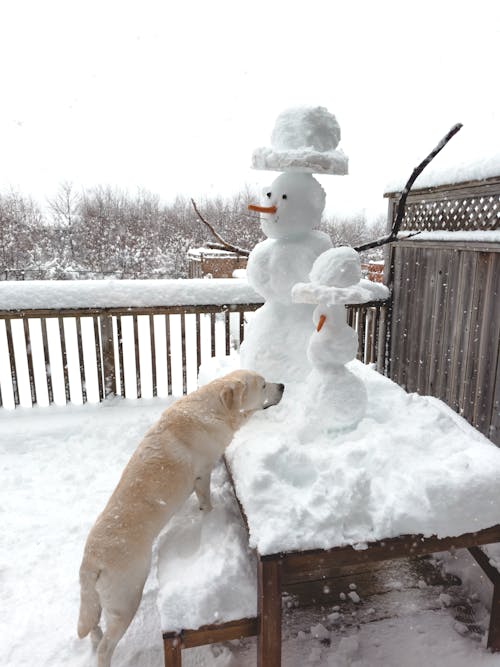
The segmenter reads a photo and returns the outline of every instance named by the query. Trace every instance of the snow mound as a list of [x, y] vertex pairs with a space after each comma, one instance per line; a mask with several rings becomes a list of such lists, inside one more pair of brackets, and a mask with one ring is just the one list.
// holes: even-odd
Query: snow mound
[[250, 530], [250, 545], [257, 548], [261, 554], [359, 544], [406, 534], [445, 537], [476, 531], [497, 524], [500, 518], [497, 503], [500, 475], [500, 450], [438, 399], [407, 393], [391, 381], [358, 362], [347, 365], [366, 384], [368, 401], [365, 417], [353, 428], [323, 433], [313, 440], [299, 437], [310, 421], [303, 407], [303, 383], [287, 384], [282, 402], [273, 409], [257, 415], [237, 433], [227, 452], [238, 495], [244, 507]]
[[338, 147], [341, 135], [340, 127], [334, 115], [323, 107], [298, 106], [285, 110], [277, 118], [271, 137], [271, 147], [261, 147], [255, 150], [252, 157], [252, 167], [256, 169], [283, 171], [298, 171], [312, 173], [346, 175], [348, 170], [348, 163], [347, 156]]
[[212, 495], [213, 511], [206, 513], [200, 512], [194, 495], [171, 520], [159, 539], [158, 548], [158, 606], [163, 631], [172, 631], [193, 628], [209, 623], [223, 622], [256, 616], [257, 586], [255, 557], [248, 547], [246, 531], [224, 466], [220, 464], [212, 474]]

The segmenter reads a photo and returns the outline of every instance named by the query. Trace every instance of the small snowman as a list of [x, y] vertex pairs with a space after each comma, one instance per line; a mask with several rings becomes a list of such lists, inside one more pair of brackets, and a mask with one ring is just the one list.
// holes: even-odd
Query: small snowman
[[292, 302], [291, 291], [294, 284], [306, 280], [316, 258], [332, 246], [329, 236], [314, 229], [320, 225], [326, 197], [322, 187], [312, 173], [347, 174], [347, 157], [337, 148], [340, 138], [340, 128], [334, 116], [322, 107], [298, 107], [284, 111], [277, 119], [271, 139], [271, 148], [258, 148], [253, 155], [253, 168], [283, 171], [268, 187], [263, 189], [263, 204], [249, 206], [250, 210], [260, 213], [262, 229], [267, 238], [255, 247], [248, 260], [247, 275], [250, 285], [266, 299], [264, 306], [257, 311], [250, 322], [241, 351], [241, 366], [257, 370], [270, 380], [287, 382], [301, 379], [310, 371], [306, 351], [310, 332], [311, 304]]
[[383, 285], [362, 278], [359, 254], [351, 247], [340, 247], [327, 250], [315, 260], [309, 276], [310, 282], [296, 284], [291, 292], [295, 302], [317, 304], [313, 314], [314, 328], [307, 349], [307, 356], [313, 368], [306, 381], [306, 410], [308, 418], [307, 438], [314, 438], [319, 432], [352, 428], [363, 418], [367, 403], [367, 394], [363, 381], [344, 365], [356, 357], [358, 345], [356, 332], [347, 324], [345, 305], [363, 303], [388, 297], [388, 289]]

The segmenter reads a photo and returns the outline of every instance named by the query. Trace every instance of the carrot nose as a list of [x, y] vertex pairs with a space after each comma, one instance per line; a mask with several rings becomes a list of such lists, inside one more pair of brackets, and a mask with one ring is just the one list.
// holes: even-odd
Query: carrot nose
[[319, 332], [323, 326], [326, 320], [326, 316], [322, 314], [319, 319], [317, 327], [317, 332]]
[[247, 206], [249, 210], [262, 213], [272, 213], [270, 214], [276, 213], [277, 209], [276, 206], [264, 207], [251, 204]]

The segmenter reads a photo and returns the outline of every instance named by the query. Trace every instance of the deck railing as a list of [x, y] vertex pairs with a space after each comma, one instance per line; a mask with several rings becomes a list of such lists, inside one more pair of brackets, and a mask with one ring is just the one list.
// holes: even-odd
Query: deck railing
[[[7, 407], [96, 402], [115, 396], [139, 398], [185, 394], [195, 388], [200, 365], [213, 357], [227, 356], [238, 349], [244, 338], [246, 322], [263, 302], [256, 300], [248, 303], [218, 303], [194, 305], [137, 306], [133, 307], [31, 308], [0, 310], [0, 406]], [[366, 363], [375, 363], [380, 348], [379, 333], [385, 314], [385, 302], [347, 307], [347, 321], [358, 333], [358, 358]], [[240, 281], [234, 281], [236, 291]]]

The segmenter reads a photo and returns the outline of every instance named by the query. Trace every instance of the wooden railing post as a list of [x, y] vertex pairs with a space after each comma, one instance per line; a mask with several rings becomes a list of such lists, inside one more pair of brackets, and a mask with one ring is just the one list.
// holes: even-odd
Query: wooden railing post
[[100, 317], [100, 329], [102, 352], [102, 362], [104, 386], [104, 398], [111, 398], [117, 394], [115, 361], [114, 356], [114, 343], [112, 315], [108, 313], [103, 313]]

